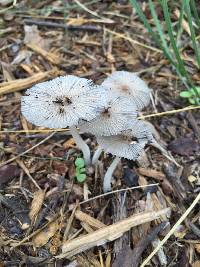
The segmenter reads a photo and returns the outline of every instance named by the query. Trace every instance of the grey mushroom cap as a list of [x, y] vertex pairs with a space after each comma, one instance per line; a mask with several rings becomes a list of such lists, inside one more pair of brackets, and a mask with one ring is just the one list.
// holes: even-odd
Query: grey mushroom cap
[[96, 117], [101, 110], [103, 109], [107, 102], [107, 92], [103, 87], [94, 85], [92, 81], [84, 78], [81, 78], [71, 75], [62, 76], [49, 81], [40, 83], [27, 90], [21, 101], [21, 110], [24, 117], [30, 122], [38, 126], [53, 128], [63, 128], [77, 125], [81, 119], [88, 121]]
[[116, 156], [125, 158], [131, 160], [136, 160], [141, 154], [144, 150], [144, 148], [147, 143], [145, 140], [137, 141], [133, 141], [130, 137], [123, 135], [116, 135], [112, 136], [97, 136], [97, 142], [105, 151], [106, 152]]
[[140, 110], [141, 110], [149, 104], [150, 100], [150, 90], [146, 84], [142, 79], [137, 76], [137, 74], [125, 71], [114, 71], [110, 76], [106, 78], [102, 84], [102, 86], [103, 86], [112, 91], [118, 92], [118, 93], [122, 95], [131, 97], [132, 99], [135, 103], [139, 111]]
[[124, 134], [130, 137], [134, 137], [139, 140], [145, 140], [148, 142], [146, 143], [151, 143], [154, 139], [154, 138], [151, 127], [150, 127], [149, 123], [144, 121], [138, 120], [133, 124], [135, 125], [131, 125], [130, 129], [124, 132]]
[[129, 125], [131, 126], [129, 130], [122, 132], [126, 135], [130, 137], [136, 138], [138, 140], [144, 140], [149, 144], [155, 143], [159, 138], [158, 134], [153, 125], [147, 121], [138, 120], [137, 119], [133, 125]]
[[133, 101], [127, 97], [123, 96], [115, 95], [117, 94], [110, 93], [108, 97], [109, 99], [108, 103], [105, 108], [101, 111], [100, 115], [88, 122], [85, 122], [79, 125], [80, 129], [85, 132], [89, 132], [95, 135], [106, 136], [118, 134], [125, 130], [130, 128], [129, 127], [130, 123], [132, 123], [133, 124], [136, 120], [138, 114], [136, 105], [135, 105]]

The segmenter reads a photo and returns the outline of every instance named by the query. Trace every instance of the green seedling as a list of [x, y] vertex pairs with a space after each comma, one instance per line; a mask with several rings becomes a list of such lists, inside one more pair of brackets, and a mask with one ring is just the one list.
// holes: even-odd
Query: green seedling
[[180, 95], [182, 98], [186, 98], [189, 102], [189, 103], [193, 105], [197, 104], [195, 105], [200, 105], [200, 99], [197, 95], [197, 94], [200, 95], [200, 87], [196, 87], [196, 90], [195, 90], [192, 88], [186, 91], [182, 91], [180, 94]]
[[86, 179], [86, 175], [85, 171], [86, 172], [84, 159], [82, 158], [78, 158], [75, 160], [76, 172], [76, 178], [78, 182], [84, 182]]

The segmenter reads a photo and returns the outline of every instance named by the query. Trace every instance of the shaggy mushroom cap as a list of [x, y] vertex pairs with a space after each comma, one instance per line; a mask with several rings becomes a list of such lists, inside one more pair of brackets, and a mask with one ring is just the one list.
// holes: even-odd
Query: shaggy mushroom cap
[[110, 99], [107, 104], [105, 108], [101, 111], [100, 115], [91, 121], [80, 124], [80, 129], [85, 132], [89, 132], [95, 135], [106, 136], [118, 134], [125, 130], [130, 128], [129, 127], [130, 123], [134, 123], [137, 117], [137, 108], [133, 101], [127, 97], [121, 96], [111, 93], [110, 93], [108, 97]]
[[125, 158], [131, 160], [135, 160], [140, 156], [143, 151], [145, 146], [148, 143], [144, 140], [139, 141], [134, 141], [131, 137], [124, 135], [115, 135], [113, 136], [97, 136], [97, 141], [98, 143], [105, 151], [106, 152], [116, 156]]
[[64, 128], [68, 126], [76, 126], [81, 119], [88, 121], [96, 117], [99, 112], [103, 109], [107, 102], [106, 90], [100, 86], [94, 85], [92, 81], [84, 78], [80, 78], [72, 75], [59, 77], [49, 81], [40, 83], [27, 90], [21, 101], [21, 110], [24, 117], [30, 122], [36, 125], [51, 128]]
[[135, 103], [139, 111], [145, 107], [149, 104], [150, 100], [150, 90], [144, 81], [141, 79], [134, 73], [129, 72], [125, 71], [114, 71], [110, 76], [106, 78], [102, 84], [105, 88], [112, 90], [110, 91], [115, 91], [122, 95], [127, 96], [132, 98], [132, 99]]

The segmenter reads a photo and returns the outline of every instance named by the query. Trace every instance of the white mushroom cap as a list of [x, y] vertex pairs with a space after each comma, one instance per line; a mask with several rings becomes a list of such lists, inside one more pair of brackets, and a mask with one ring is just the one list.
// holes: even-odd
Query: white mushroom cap
[[134, 73], [129, 72], [125, 71], [114, 71], [110, 76], [106, 78], [102, 84], [102, 86], [111, 90], [111, 91], [115, 91], [122, 95], [132, 97], [132, 99], [135, 103], [139, 111], [145, 107], [149, 104], [150, 100], [150, 90], [144, 81], [141, 79]]
[[138, 139], [139, 140], [146, 140], [147, 143], [149, 143], [153, 142], [154, 138], [152, 130], [153, 130], [149, 123], [145, 121], [138, 120], [137, 119], [133, 125], [132, 125], [130, 129], [124, 132], [124, 134], [130, 137], [134, 137]]
[[140, 155], [142, 153], [147, 142], [143, 140], [139, 141], [141, 142], [133, 141], [130, 137], [123, 135], [115, 135], [113, 136], [97, 136], [97, 141], [98, 143], [105, 151], [106, 152], [116, 156], [121, 157], [132, 160], [136, 160]]
[[91, 121], [80, 124], [80, 129], [85, 132], [89, 132], [95, 135], [102, 135], [106, 136], [118, 134], [125, 130], [130, 128], [129, 127], [130, 123], [132, 123], [133, 124], [137, 117], [137, 108], [133, 101], [131, 100], [127, 97], [121, 96], [111, 93], [110, 93], [108, 97], [111, 100], [109, 100], [107, 105], [104, 109], [100, 114], [99, 116], [92, 120]]
[[90, 120], [97, 116], [97, 115], [104, 107], [107, 102], [106, 90], [100, 86], [94, 85], [92, 81], [84, 78], [81, 78], [71, 75], [63, 76], [46, 82], [40, 83], [27, 90], [25, 96], [22, 97], [21, 107], [22, 113], [27, 120], [36, 125], [51, 128], [64, 128], [68, 126], [76, 126], [81, 119]]

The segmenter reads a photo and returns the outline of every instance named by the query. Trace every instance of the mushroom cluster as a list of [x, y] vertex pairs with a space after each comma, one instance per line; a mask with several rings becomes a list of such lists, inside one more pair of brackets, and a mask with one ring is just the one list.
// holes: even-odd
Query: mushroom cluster
[[96, 136], [99, 147], [92, 157], [92, 164], [96, 163], [102, 151], [110, 153], [116, 157], [111, 165], [105, 175], [103, 190], [107, 191], [111, 190], [111, 180], [113, 172], [119, 162], [121, 157], [132, 160], [136, 160], [140, 156], [144, 149], [145, 145], [152, 144], [162, 151], [162, 147], [158, 144], [153, 135], [152, 131], [147, 122], [138, 120], [138, 112], [148, 105], [150, 101], [150, 91], [144, 81], [139, 78], [136, 74], [124, 71], [115, 71], [100, 85], [96, 85], [90, 80], [70, 75], [59, 77], [49, 81], [40, 83], [27, 90], [21, 101], [21, 108], [23, 116], [30, 122], [36, 125], [51, 128], [64, 128], [69, 127], [72, 135], [77, 145], [82, 152], [86, 165], [91, 165], [91, 154], [88, 146], [81, 137], [76, 127], [80, 128], [82, 132], [89, 132]]

